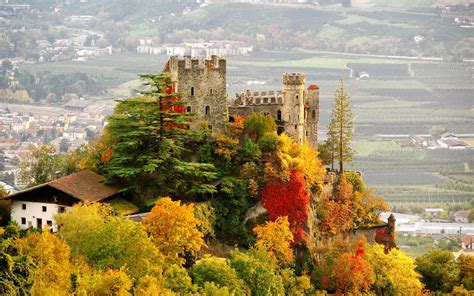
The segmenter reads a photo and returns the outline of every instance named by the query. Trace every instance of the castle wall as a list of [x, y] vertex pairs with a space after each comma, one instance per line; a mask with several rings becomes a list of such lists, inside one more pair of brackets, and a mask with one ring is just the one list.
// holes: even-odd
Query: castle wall
[[234, 102], [228, 106], [226, 88], [226, 59], [213, 56], [209, 59], [185, 57], [175, 57], [170, 58], [164, 71], [170, 71], [176, 91], [189, 101], [188, 109], [199, 116], [200, 120], [206, 121], [214, 133], [222, 132], [227, 121], [227, 110], [229, 115], [248, 115], [254, 112], [273, 116], [278, 126], [280, 131], [284, 131], [300, 143], [307, 141], [312, 147], [317, 147], [317, 132], [319, 117], [319, 87], [311, 85], [305, 90], [305, 75], [301, 73], [283, 73], [283, 84], [281, 90], [260, 91], [253, 92], [249, 90], [241, 94], [237, 94]]
[[168, 69], [171, 73], [175, 89], [179, 93], [188, 101], [187, 107], [189, 107], [191, 112], [197, 114], [200, 120], [205, 120], [214, 132], [218, 132], [223, 131], [224, 125], [227, 120], [226, 114], [227, 110], [226, 70], [226, 60], [213, 56], [209, 59], [185, 57], [181, 58], [175, 56], [170, 58], [167, 65]]

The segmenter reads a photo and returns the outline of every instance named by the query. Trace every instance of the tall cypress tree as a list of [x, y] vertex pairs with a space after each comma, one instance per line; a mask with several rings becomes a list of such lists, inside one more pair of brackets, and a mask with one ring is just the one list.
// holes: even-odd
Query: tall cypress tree
[[352, 111], [350, 107], [350, 97], [344, 89], [344, 84], [342, 79], [340, 79], [340, 86], [335, 92], [335, 101], [331, 116], [330, 122], [328, 128], [328, 144], [330, 152], [332, 156], [332, 164], [335, 158], [339, 163], [339, 168], [341, 175], [344, 171], [344, 163], [352, 163], [353, 151], [351, 145], [353, 133]]
[[208, 182], [216, 177], [215, 169], [212, 164], [195, 162], [191, 161], [193, 152], [186, 148], [190, 148], [199, 141], [200, 133], [189, 128], [191, 123], [195, 116], [186, 111], [185, 102], [173, 89], [169, 72], [162, 74], [145, 74], [139, 76], [144, 82], [144, 90], [138, 92], [140, 96], [126, 99], [118, 104], [113, 115], [109, 119], [105, 134], [109, 135], [112, 147], [110, 158], [103, 169], [107, 182], [125, 184], [127, 190], [142, 197], [161, 196], [167, 195], [185, 197], [192, 197], [214, 192], [215, 188]]

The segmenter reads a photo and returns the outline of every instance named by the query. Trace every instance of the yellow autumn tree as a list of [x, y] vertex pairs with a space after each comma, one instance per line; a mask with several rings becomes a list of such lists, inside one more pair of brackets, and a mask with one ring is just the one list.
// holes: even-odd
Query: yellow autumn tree
[[415, 270], [415, 265], [413, 260], [397, 249], [393, 248], [389, 252], [385, 253], [383, 245], [375, 244], [368, 248], [367, 253], [367, 258], [373, 269], [375, 277], [374, 287], [378, 295], [384, 295], [388, 294], [393, 295], [423, 295], [423, 286], [420, 280], [420, 276]]
[[30, 233], [23, 238], [17, 240], [17, 246], [20, 254], [30, 257], [36, 266], [34, 274], [34, 283], [31, 291], [33, 295], [66, 295], [70, 285], [70, 278], [72, 267], [70, 260], [70, 250], [67, 244], [56, 236], [45, 230], [42, 234], [36, 233]]
[[321, 187], [324, 181], [325, 171], [324, 167], [323, 167], [317, 151], [306, 143], [301, 145], [284, 133], [278, 136], [279, 148], [277, 154], [283, 173], [283, 177], [289, 177], [289, 173], [292, 171], [298, 170], [303, 173], [308, 187]]
[[270, 221], [266, 222], [264, 226], [256, 226], [253, 230], [257, 237], [256, 245], [257, 249], [267, 252], [280, 264], [286, 264], [292, 261], [292, 250], [290, 246], [293, 239], [293, 235], [290, 229], [289, 221], [287, 216], [283, 217], [278, 217], [274, 222]]
[[200, 250], [204, 243], [203, 238], [203, 234], [196, 228], [202, 223], [194, 216], [194, 208], [193, 204], [185, 205], [181, 205], [181, 201], [172, 201], [170, 198], [167, 197], [157, 200], [149, 215], [144, 219], [143, 224], [146, 231], [150, 234], [153, 241], [156, 246], [160, 251], [164, 255], [173, 262], [178, 263], [183, 263], [183, 259], [179, 258], [186, 252], [194, 254]]
[[92, 274], [84, 275], [79, 278], [77, 282], [77, 290], [75, 295], [84, 295], [107, 296], [111, 295], [122, 296], [127, 296], [132, 295], [131, 290], [134, 284], [125, 271], [125, 267], [118, 270], [110, 269], [94, 271]]

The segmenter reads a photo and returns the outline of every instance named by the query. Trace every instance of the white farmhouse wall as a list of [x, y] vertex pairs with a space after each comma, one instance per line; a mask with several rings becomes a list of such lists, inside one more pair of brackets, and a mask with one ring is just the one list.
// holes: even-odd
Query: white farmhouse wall
[[[12, 208], [12, 220], [16, 221], [20, 227], [20, 229], [26, 229], [30, 227], [38, 227], [38, 220], [36, 219], [41, 219], [41, 228], [43, 229], [47, 226], [47, 222], [51, 221], [53, 226], [53, 230], [56, 230], [57, 228], [53, 218], [59, 212], [61, 205], [49, 203], [32, 202], [22, 201], [12, 201], [11, 210]], [[64, 207], [66, 211], [71, 208], [64, 206]], [[46, 207], [46, 211], [43, 211], [43, 206]], [[26, 205], [26, 209], [23, 209], [23, 205]]]

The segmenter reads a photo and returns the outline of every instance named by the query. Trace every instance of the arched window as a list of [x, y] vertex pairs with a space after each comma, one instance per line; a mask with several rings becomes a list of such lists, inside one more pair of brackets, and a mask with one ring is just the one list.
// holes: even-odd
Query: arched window
[[295, 131], [297, 129], [297, 125], [295, 125]]
[[186, 108], [186, 112], [191, 113], [192, 109], [191, 110], [191, 106], [187, 106]]
[[210, 106], [206, 106], [205, 109], [205, 115], [210, 115]]
[[316, 117], [316, 112], [313, 108], [312, 113], [312, 118], [315, 119]]
[[280, 121], [282, 120], [282, 113], [279, 109], [277, 112], [277, 120]]
[[195, 94], [194, 87], [191, 87], [191, 96], [195, 96], [193, 95]]
[[299, 95], [296, 95], [296, 101], [300, 100], [299, 99]]

